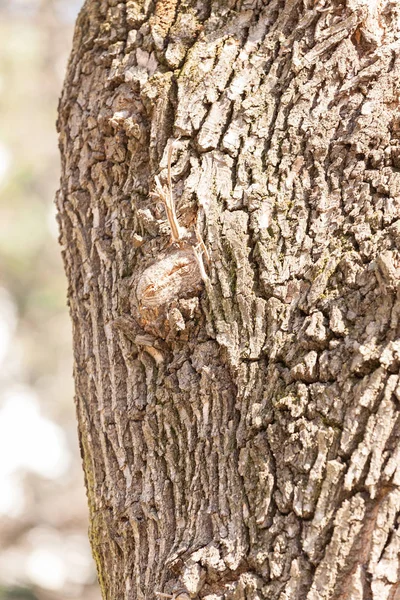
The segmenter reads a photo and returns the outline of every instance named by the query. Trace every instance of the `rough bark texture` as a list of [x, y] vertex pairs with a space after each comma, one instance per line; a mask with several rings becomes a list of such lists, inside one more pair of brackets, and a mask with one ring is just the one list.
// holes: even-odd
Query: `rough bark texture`
[[[400, 12], [398, 2], [358, 0], [125, 0], [88, 0], [80, 14], [60, 108], [59, 127], [63, 169], [58, 205], [74, 332], [77, 413], [91, 516], [91, 540], [105, 600], [154, 599], [156, 592], [171, 594], [180, 590], [207, 600], [233, 599], [306, 600], [394, 600], [399, 598], [400, 503], [399, 388], [400, 98]], [[170, 230], [163, 205], [151, 196], [156, 174], [166, 183], [168, 145], [176, 138], [172, 175], [179, 225], [187, 234], [180, 245], [170, 243]], [[201, 274], [193, 248], [196, 223], [210, 255], [207, 280]]]

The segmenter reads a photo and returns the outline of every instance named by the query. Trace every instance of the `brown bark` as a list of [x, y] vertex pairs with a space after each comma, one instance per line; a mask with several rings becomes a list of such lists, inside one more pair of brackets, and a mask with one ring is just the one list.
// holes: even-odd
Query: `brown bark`
[[[397, 2], [286, 0], [136, 0], [87, 0], [79, 18], [60, 107], [59, 126], [63, 169], [58, 204], [74, 334], [77, 413], [91, 517], [91, 539], [104, 598], [111, 600], [147, 599], [184, 590], [193, 597], [216, 599], [323, 600], [392, 600], [399, 597], [399, 323], [400, 159], [399, 94], [400, 11]], [[164, 204], [152, 196], [156, 175], [166, 187], [168, 150], [174, 139], [172, 183], [178, 221], [173, 244]], [[195, 224], [211, 258], [209, 264], [198, 246], [208, 277], [200, 271]]]

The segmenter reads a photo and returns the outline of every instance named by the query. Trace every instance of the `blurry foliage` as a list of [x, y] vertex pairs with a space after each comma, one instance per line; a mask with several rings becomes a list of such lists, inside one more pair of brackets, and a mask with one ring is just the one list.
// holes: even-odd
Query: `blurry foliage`
[[0, 600], [38, 600], [37, 596], [29, 588], [15, 587], [11, 587], [7, 589], [0, 586]]
[[[95, 579], [95, 571], [87, 540], [87, 509], [77, 437], [73, 399], [71, 331], [66, 305], [66, 284], [57, 239], [54, 202], [59, 176], [59, 159], [55, 126], [57, 105], [72, 38], [73, 22], [83, 0], [0, 0], [0, 419], [7, 419], [10, 439], [17, 439], [22, 461], [7, 464], [11, 456], [1, 456], [0, 477], [0, 600], [56, 600], [73, 599], [97, 600], [100, 596]], [[38, 449], [41, 442], [49, 453], [66, 452], [63, 465], [51, 478], [40, 464], [30, 470], [33, 456], [43, 456]], [[34, 423], [42, 426], [47, 437], [39, 430], [24, 438], [18, 426], [18, 418], [12, 421], [12, 405], [27, 407], [35, 417]], [[31, 460], [24, 461], [24, 452]]]

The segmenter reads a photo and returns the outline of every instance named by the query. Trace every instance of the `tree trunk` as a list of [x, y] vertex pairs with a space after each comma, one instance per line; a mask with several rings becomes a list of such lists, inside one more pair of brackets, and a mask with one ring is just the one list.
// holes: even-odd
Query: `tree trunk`
[[[60, 109], [59, 123], [62, 170], [58, 206], [73, 325], [77, 414], [91, 518], [90, 537], [105, 600], [154, 599], [157, 593], [226, 600], [392, 600], [399, 599], [400, 434], [398, 404], [400, 400], [399, 281], [400, 205], [400, 8], [396, 1], [342, 0], [87, 0], [79, 16]], [[172, 175], [167, 174], [172, 151]]]

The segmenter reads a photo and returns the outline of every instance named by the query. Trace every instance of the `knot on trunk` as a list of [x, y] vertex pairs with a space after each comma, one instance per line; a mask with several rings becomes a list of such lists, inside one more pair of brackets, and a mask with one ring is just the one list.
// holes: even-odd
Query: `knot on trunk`
[[171, 329], [170, 317], [179, 300], [191, 298], [198, 296], [203, 286], [202, 278], [197, 260], [191, 246], [187, 248], [174, 250], [151, 265], [140, 275], [131, 297], [131, 302], [139, 319], [140, 324], [145, 330], [165, 339]]

